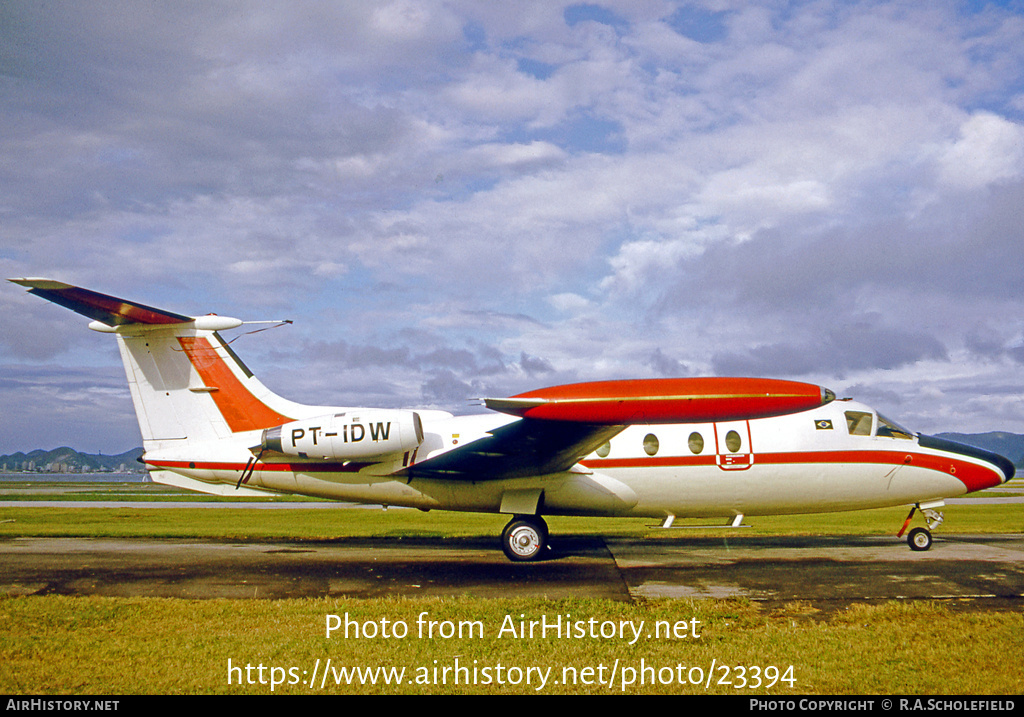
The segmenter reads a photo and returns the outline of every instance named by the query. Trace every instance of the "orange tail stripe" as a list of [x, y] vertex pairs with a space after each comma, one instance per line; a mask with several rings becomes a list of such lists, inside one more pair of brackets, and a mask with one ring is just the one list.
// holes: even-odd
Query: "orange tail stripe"
[[246, 388], [205, 337], [178, 337], [178, 341], [206, 387], [213, 389], [211, 395], [220, 412], [232, 432], [256, 430], [284, 424], [293, 420], [276, 412], [257, 398]]

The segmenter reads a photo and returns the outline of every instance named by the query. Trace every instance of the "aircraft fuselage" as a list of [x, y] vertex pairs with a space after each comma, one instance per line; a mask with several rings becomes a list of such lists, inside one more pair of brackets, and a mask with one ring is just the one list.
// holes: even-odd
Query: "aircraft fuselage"
[[[1006, 466], [981, 457], [923, 446], [918, 436], [889, 428], [876, 412], [862, 404], [843, 399], [805, 412], [776, 417], [713, 423], [630, 425], [567, 472], [512, 479], [442, 480], [430, 478], [396, 478], [392, 474], [415, 461], [431, 458], [514, 420], [504, 416], [484, 415], [452, 417], [444, 414], [424, 415], [424, 440], [414, 458], [408, 451], [371, 463], [273, 458], [263, 458], [244, 485], [277, 493], [308, 495], [337, 500], [417, 508], [500, 513], [509, 492], [542, 491], [541, 503], [545, 514], [665, 517], [723, 517], [843, 511], [937, 501], [997, 485], [1008, 479]], [[210, 448], [218, 454], [204, 461], [201, 448], [179, 458], [163, 451], [146, 454], [156, 480], [183, 483], [163, 474], [164, 470], [198, 482], [200, 489], [217, 484], [234, 488], [251, 459], [255, 434], [235, 439], [237, 460], [226, 460], [223, 441]]]

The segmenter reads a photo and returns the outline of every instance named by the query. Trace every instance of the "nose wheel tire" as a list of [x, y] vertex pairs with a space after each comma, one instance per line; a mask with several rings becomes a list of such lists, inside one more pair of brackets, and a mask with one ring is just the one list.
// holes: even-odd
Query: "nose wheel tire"
[[911, 550], [916, 551], [926, 551], [931, 547], [932, 541], [931, 533], [928, 529], [919, 527], [910, 531], [907, 538]]
[[542, 519], [536, 516], [517, 516], [508, 523], [502, 533], [502, 543], [503, 551], [510, 560], [518, 562], [524, 562], [538, 559], [547, 548], [548, 540], [548, 533], [546, 524]]

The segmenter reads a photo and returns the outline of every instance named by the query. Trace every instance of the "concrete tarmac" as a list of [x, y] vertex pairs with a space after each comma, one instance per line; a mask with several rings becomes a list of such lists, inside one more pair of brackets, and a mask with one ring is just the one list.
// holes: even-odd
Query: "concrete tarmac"
[[639, 539], [552, 536], [553, 547], [546, 559], [529, 565], [508, 562], [495, 539], [339, 539], [328, 541], [258, 542], [88, 538], [0, 538], [0, 595], [83, 595], [269, 599], [304, 597], [450, 596], [566, 598], [593, 597], [625, 601], [646, 598], [707, 598], [740, 597], [767, 603], [803, 601], [823, 609], [838, 609], [852, 602], [931, 599], [951, 601], [966, 607], [1020, 609], [1024, 604], [1024, 535], [936, 535], [931, 551], [915, 552], [893, 536], [727, 537], [695, 537], [666, 530], [671, 534]]

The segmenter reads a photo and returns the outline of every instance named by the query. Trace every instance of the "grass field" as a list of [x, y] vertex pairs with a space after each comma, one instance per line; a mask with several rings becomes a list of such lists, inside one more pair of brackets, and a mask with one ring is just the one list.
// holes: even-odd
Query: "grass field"
[[[223, 507], [205, 510], [116, 507], [99, 509], [62, 507], [60, 502], [41, 502], [39, 507], [0, 508], [0, 536], [74, 536], [242, 539], [329, 539], [337, 537], [449, 537], [497, 536], [507, 520], [506, 516], [444, 512], [424, 512], [408, 509], [303, 509], [300, 504], [286, 510]], [[715, 528], [714, 535], [841, 535], [896, 534], [907, 514], [904, 507], [875, 510], [798, 516], [766, 516], [746, 519], [752, 527], [734, 530]], [[948, 520], [942, 530], [960, 533], [1024, 533], [1024, 510], [1016, 504], [966, 504], [947, 510]], [[547, 519], [553, 534], [597, 535], [659, 539], [664, 533], [650, 528], [658, 521], [647, 519], [551, 517]], [[718, 526], [725, 522], [721, 519], [702, 523]]]
[[[643, 601], [484, 599], [323, 599], [256, 601], [73, 597], [0, 597], [0, 694], [440, 694], [682, 694], [1022, 694], [1024, 683], [1016, 658], [1024, 647], [1024, 615], [1007, 610], [962, 610], [948, 603], [857, 604], [827, 616], [800, 602], [772, 609], [744, 600]], [[50, 503], [28, 508], [0, 508], [0, 539], [24, 536], [120, 536], [268, 540], [319, 540], [347, 536], [495, 536], [505, 521], [501, 516], [380, 510], [67, 508]], [[755, 519], [743, 535], [794, 534], [893, 534], [906, 516], [902, 508], [845, 514]], [[1024, 518], [1019, 506], [982, 504], [947, 508], [946, 532], [1024, 533]], [[550, 519], [553, 534], [598, 534], [662, 539], [643, 519]], [[349, 625], [326, 634], [331, 615], [338, 625]]]
[[[1015, 658], [1021, 646], [1022, 615], [1006, 613], [960, 613], [932, 603], [857, 606], [824, 622], [806, 619], [801, 604], [768, 616], [752, 603], [737, 601], [659, 601], [628, 604], [591, 600], [361, 600], [212, 601], [50, 597], [0, 600], [0, 692], [8, 694], [385, 693], [623, 694], [688, 693], [743, 694], [1020, 694], [1023, 684]], [[696, 625], [697, 637], [643, 639], [630, 646], [628, 638], [523, 637], [502, 631], [502, 626], [561, 616], [602, 625], [632, 622]], [[325, 633], [328, 614], [366, 628], [375, 624], [377, 637]], [[438, 629], [433, 638], [421, 637], [418, 627], [421, 614]], [[360, 680], [342, 670], [372, 670]], [[393, 633], [381, 638], [385, 619]], [[447, 624], [453, 637], [441, 637]]]

